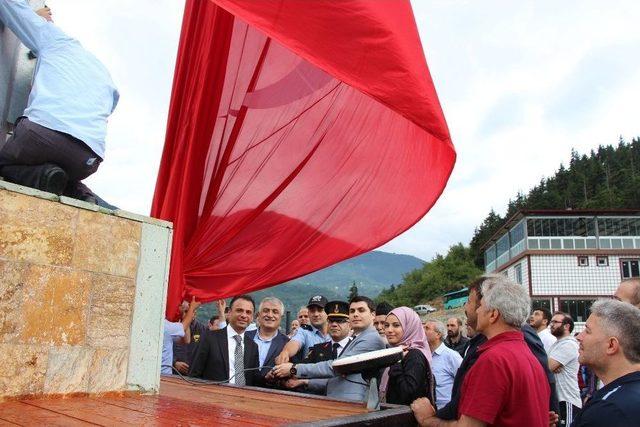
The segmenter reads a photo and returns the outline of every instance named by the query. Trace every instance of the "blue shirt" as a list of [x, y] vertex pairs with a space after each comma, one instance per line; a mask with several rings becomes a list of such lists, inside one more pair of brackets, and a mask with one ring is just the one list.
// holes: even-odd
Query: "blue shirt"
[[299, 342], [302, 346], [303, 353], [302, 357], [305, 358], [310, 350], [314, 345], [326, 342], [331, 341], [331, 338], [329, 334], [323, 335], [321, 331], [316, 328], [312, 326], [312, 331], [309, 331], [303, 328], [298, 328], [295, 335], [291, 339]]
[[185, 334], [184, 327], [181, 322], [171, 322], [165, 319], [164, 318], [163, 340], [161, 374], [172, 375], [173, 357], [173, 343], [181, 339]]
[[276, 332], [272, 337], [268, 339], [264, 339], [260, 336], [260, 332], [259, 327], [254, 337], [254, 342], [257, 344], [259, 353], [259, 367], [261, 368], [263, 367], [273, 339], [277, 336], [278, 332]]
[[119, 94], [105, 66], [92, 54], [83, 48], [78, 41], [68, 36], [55, 25], [36, 14], [30, 7], [26, 0], [1, 0], [0, 5], [0, 19], [38, 58], [27, 107], [24, 114], [31, 121], [48, 128], [68, 134], [82, 141], [94, 151], [100, 158], [104, 159], [107, 119], [116, 107], [119, 98]]
[[462, 358], [458, 352], [449, 348], [443, 342], [436, 350], [432, 352], [432, 371], [436, 381], [436, 404], [438, 408], [444, 407], [451, 399], [452, 388], [456, 374], [462, 362]]

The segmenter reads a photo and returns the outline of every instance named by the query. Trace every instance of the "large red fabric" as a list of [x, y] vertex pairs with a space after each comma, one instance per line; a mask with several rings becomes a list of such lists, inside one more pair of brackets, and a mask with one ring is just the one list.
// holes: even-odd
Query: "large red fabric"
[[378, 247], [404, 231], [425, 215], [443, 191], [455, 161], [455, 153], [424, 56], [408, 0], [260, 0], [187, 0], [175, 75], [166, 139], [151, 215], [174, 222], [174, 235], [166, 316], [175, 317], [178, 304], [188, 294], [207, 301], [265, 288], [303, 275]]

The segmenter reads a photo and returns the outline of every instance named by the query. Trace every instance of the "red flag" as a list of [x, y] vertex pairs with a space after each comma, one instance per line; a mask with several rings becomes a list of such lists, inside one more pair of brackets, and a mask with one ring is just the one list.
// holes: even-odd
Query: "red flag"
[[428, 212], [443, 190], [455, 163], [455, 154], [434, 87], [430, 77], [408, 0], [264, 0], [258, 1], [224, 0], [203, 1], [187, 0], [163, 154], [151, 215], [175, 222], [167, 314], [174, 318], [179, 301], [187, 294], [207, 301], [256, 290], [287, 281], [378, 247], [412, 226]]

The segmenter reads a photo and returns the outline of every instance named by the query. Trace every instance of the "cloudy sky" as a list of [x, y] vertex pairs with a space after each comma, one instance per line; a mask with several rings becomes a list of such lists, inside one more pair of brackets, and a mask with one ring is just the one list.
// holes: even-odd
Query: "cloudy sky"
[[[635, 19], [640, 15], [639, 1], [495, 1], [413, 0], [414, 11], [428, 61], [459, 157], [447, 189], [432, 211], [418, 225], [384, 246], [383, 250], [414, 255], [427, 260], [459, 241], [466, 243], [491, 208], [503, 214], [509, 198], [534, 186], [542, 177], [552, 175], [561, 162], [567, 162], [572, 147], [583, 153], [602, 144], [617, 143], [619, 136], [629, 139], [640, 135], [637, 107], [640, 101], [640, 36]], [[129, 211], [148, 215], [163, 144], [172, 78], [184, 2], [179, 0], [48, 0], [57, 24], [95, 53], [110, 70], [121, 93], [121, 102], [110, 122], [106, 159], [99, 172], [88, 180], [88, 185], [105, 199]]]

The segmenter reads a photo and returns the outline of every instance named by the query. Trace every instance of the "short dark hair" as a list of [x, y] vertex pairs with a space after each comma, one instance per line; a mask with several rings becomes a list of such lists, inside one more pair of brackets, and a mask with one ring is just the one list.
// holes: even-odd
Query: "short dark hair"
[[550, 324], [552, 316], [550, 310], [545, 307], [537, 307], [533, 309], [533, 312], [538, 311], [540, 311], [543, 315], [543, 319], [545, 319], [547, 320], [547, 324]]
[[209, 323], [212, 323], [216, 321], [217, 320], [219, 320], [219, 315], [214, 315], [209, 319]]
[[244, 295], [234, 296], [232, 299], [228, 307], [232, 307], [235, 301], [239, 300], [243, 300], [247, 301], [251, 303], [253, 307], [253, 311], [255, 312], [255, 303], [253, 299], [250, 295], [246, 294], [242, 294]]
[[354, 297], [349, 301], [349, 305], [350, 305], [357, 302], [365, 302], [370, 310], [372, 312], [376, 312], [375, 308], [376, 308], [374, 303], [373, 300], [365, 296], [361, 296], [359, 295]]
[[390, 311], [391, 311], [395, 308], [392, 305], [385, 301], [382, 301], [376, 305], [375, 310], [376, 315], [388, 315]]
[[472, 281], [468, 286], [468, 290], [470, 294], [472, 290], [476, 293], [477, 299], [479, 302], [482, 298], [482, 285], [487, 278], [488, 277], [482, 276], [480, 276]]
[[560, 311], [556, 311], [553, 315], [561, 315], [563, 316], [562, 325], [568, 324], [569, 326], [569, 333], [573, 332], [574, 326], [574, 321], [570, 315], [564, 312]]

